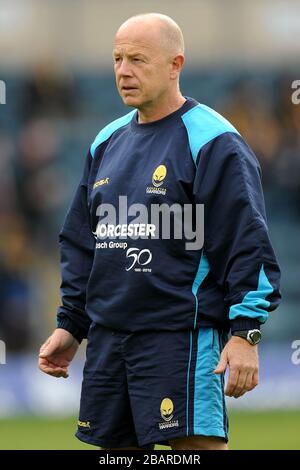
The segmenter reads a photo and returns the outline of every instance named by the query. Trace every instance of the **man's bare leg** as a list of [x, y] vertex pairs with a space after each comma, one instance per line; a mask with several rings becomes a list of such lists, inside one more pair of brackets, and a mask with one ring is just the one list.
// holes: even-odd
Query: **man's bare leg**
[[170, 439], [169, 443], [173, 451], [174, 450], [228, 450], [228, 446], [226, 442], [222, 438], [207, 436], [191, 436], [182, 438], [174, 439]]

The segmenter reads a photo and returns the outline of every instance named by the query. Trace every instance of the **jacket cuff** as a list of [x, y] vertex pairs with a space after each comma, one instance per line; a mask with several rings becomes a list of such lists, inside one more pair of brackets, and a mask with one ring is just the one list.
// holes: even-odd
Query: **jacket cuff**
[[86, 337], [82, 330], [77, 327], [72, 321], [67, 318], [63, 318], [65, 319], [58, 319], [57, 324], [57, 328], [61, 328], [64, 329], [72, 334], [73, 336], [78, 342], [80, 344], [85, 337]]
[[233, 320], [230, 320], [230, 324], [231, 330], [232, 333], [236, 331], [244, 330], [259, 329], [260, 331], [261, 322], [258, 321], [258, 320], [246, 317], [241, 317]]

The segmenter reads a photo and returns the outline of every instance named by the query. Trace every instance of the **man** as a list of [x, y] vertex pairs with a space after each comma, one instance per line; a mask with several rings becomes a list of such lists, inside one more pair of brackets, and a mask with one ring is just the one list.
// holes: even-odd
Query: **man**
[[[171, 18], [156, 13], [134, 16], [122, 24], [116, 35], [113, 55], [117, 88], [125, 104], [136, 109], [102, 129], [89, 150], [82, 179], [60, 234], [62, 277], [62, 304], [58, 312], [58, 327], [42, 347], [39, 358], [40, 370], [56, 377], [68, 377], [68, 367], [82, 339], [87, 337], [88, 341], [77, 435], [80, 440], [109, 449], [128, 449], [151, 448], [157, 443], [168, 445], [177, 450], [227, 449], [227, 419], [224, 395], [224, 373], [227, 366], [230, 372], [225, 394], [238, 398], [258, 385], [258, 359], [257, 344], [260, 338], [260, 326], [279, 303], [279, 270], [268, 235], [258, 161], [234, 127], [216, 112], [180, 94], [179, 78], [184, 62], [184, 45], [181, 30]], [[113, 207], [120, 212], [120, 196], [125, 197], [129, 207], [152, 209], [155, 205], [204, 206], [204, 245], [196, 249], [187, 249], [187, 237], [165, 239], [158, 235], [158, 223], [132, 223], [132, 213], [111, 223], [101, 217]], [[225, 346], [230, 327], [232, 336]]]

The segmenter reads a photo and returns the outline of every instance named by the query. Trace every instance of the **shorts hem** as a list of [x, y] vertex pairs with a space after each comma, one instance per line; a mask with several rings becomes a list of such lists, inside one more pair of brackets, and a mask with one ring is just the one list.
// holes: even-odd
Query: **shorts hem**
[[126, 447], [140, 447], [140, 446], [136, 441], [135, 443], [127, 441], [123, 442], [117, 441], [104, 441], [106, 440], [96, 438], [92, 436], [89, 436], [79, 431], [78, 430], [75, 434], [76, 437], [81, 441], [88, 444], [100, 447], [108, 447], [106, 448], [115, 447], [119, 448]]
[[[166, 431], [164, 435], [156, 435], [156, 429], [154, 428], [150, 429], [148, 433], [144, 434], [144, 437], [138, 437], [139, 446], [140, 445], [148, 445], [154, 443], [158, 445], [170, 446], [169, 445], [169, 441], [167, 440], [174, 438], [175, 433], [179, 434], [179, 437], [182, 437], [186, 435], [185, 430], [186, 428], [182, 426], [176, 428], [172, 428], [169, 430], [170, 436]], [[156, 437], [152, 438], [151, 439], [151, 435], [153, 435]]]
[[194, 431], [193, 435], [202, 435], [206, 436], [219, 437], [225, 439], [227, 443], [228, 441], [228, 437], [224, 430], [219, 428], [207, 428], [197, 427], [198, 426], [194, 427]]
[[223, 430], [216, 428], [205, 429], [196, 427], [194, 433], [187, 435], [185, 432], [169, 435], [162, 439], [161, 436], [152, 439], [148, 438], [140, 442], [139, 446], [143, 445], [147, 445], [155, 443], [159, 445], [170, 446], [169, 439], [174, 439], [186, 437], [201, 436], [207, 436], [223, 438], [227, 444], [228, 442], [228, 437]]

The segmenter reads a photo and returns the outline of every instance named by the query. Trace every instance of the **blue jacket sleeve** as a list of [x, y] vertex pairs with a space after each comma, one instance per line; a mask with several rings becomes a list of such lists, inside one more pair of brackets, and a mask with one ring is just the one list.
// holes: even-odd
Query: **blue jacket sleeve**
[[88, 206], [87, 201], [88, 179], [92, 158], [89, 152], [87, 157], [83, 175], [65, 219], [63, 226], [59, 234], [59, 240], [61, 260], [61, 290], [62, 304], [59, 308], [57, 314], [57, 327], [67, 329], [79, 342], [86, 337], [91, 322], [85, 310], [86, 298], [86, 288], [93, 261], [95, 240], [90, 227]]
[[281, 297], [279, 288], [280, 278], [280, 270], [269, 238], [261, 180], [261, 172], [259, 164], [251, 149], [238, 134], [227, 132], [207, 143], [199, 153], [194, 184], [194, 193], [197, 202], [204, 204], [205, 221], [204, 234], [204, 249], [214, 278], [224, 294], [224, 299], [232, 331], [257, 328], [268, 319], [269, 312], [278, 307]]

